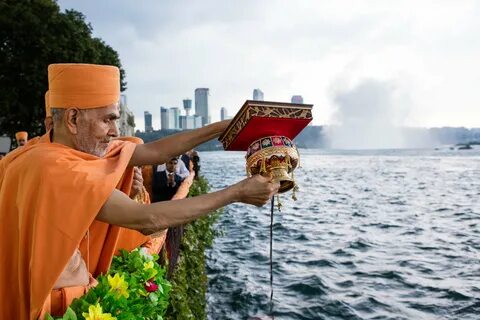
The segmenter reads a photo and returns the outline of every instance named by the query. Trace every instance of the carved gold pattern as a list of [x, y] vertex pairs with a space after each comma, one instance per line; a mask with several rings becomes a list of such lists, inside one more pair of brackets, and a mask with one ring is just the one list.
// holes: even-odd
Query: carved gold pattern
[[235, 117], [231, 124], [219, 139], [222, 143], [225, 150], [228, 147], [239, 133], [247, 124], [252, 117], [275, 118], [302, 119], [312, 119], [311, 105], [301, 105], [267, 102], [263, 105], [261, 102], [247, 101], [244, 105], [239, 113]]
[[281, 186], [279, 192], [282, 193], [287, 191], [295, 187], [295, 182], [293, 176], [294, 169], [298, 166], [299, 160], [299, 155], [297, 149], [294, 147], [278, 146], [272, 146], [260, 150], [248, 157], [246, 167], [248, 176], [259, 174], [272, 174], [274, 181], [280, 182]]

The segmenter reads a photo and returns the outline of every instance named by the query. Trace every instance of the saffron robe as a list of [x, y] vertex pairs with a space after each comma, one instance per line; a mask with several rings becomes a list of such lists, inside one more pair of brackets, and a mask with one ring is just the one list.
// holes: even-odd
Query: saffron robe
[[[24, 147], [9, 154], [0, 162], [0, 294], [0, 319], [36, 319], [54, 284], [76, 249], [80, 246], [84, 260], [88, 256], [88, 269], [94, 275], [108, 271], [122, 228], [95, 221], [95, 217], [115, 188], [119, 189], [128, 194], [132, 183], [133, 167], [127, 167], [135, 149], [135, 143], [119, 141], [112, 142], [108, 154], [102, 158], [87, 154], [57, 143], [51, 143], [48, 133], [42, 137], [28, 142]], [[89, 229], [89, 251], [85, 247], [86, 235]]]

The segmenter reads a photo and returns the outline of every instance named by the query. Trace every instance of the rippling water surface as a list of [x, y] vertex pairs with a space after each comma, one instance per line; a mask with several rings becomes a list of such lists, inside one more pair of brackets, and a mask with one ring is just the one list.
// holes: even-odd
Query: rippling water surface
[[[276, 212], [274, 218], [274, 319], [480, 319], [480, 151], [451, 152], [429, 151], [329, 152], [322, 151], [301, 150], [303, 168], [296, 170], [296, 177], [301, 188], [295, 203], [288, 194], [282, 196], [283, 208], [281, 213]], [[246, 319], [251, 316], [269, 314], [269, 207], [259, 208], [238, 204], [227, 207], [217, 226], [223, 233], [215, 242], [208, 255], [209, 288], [208, 297], [209, 319]], [[216, 190], [244, 178], [244, 153], [203, 152], [202, 157], [202, 171]]]

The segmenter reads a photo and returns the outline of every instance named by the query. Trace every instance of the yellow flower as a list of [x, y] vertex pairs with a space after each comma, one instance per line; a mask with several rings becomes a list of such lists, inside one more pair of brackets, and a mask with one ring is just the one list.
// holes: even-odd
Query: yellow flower
[[147, 261], [149, 262], [144, 262], [143, 266], [144, 266], [143, 270], [148, 272], [150, 273], [150, 277], [154, 277], [158, 272], [154, 267], [154, 262], [152, 261]]
[[116, 320], [116, 317], [112, 317], [110, 313], [103, 313], [102, 307], [97, 303], [96, 305], [90, 305], [88, 311], [90, 312], [86, 313], [82, 313], [83, 317], [85, 317], [85, 320]]
[[127, 290], [128, 286], [127, 282], [125, 282], [123, 274], [121, 277], [118, 273], [113, 276], [112, 278], [109, 274], [108, 277], [108, 282], [110, 286], [110, 291], [113, 291], [116, 296], [119, 297], [123, 296], [128, 299], [129, 295], [129, 294]]
[[143, 270], [153, 269], [154, 268], [154, 264], [153, 261], [148, 261], [150, 262], [146, 262], [142, 265], [144, 266]]

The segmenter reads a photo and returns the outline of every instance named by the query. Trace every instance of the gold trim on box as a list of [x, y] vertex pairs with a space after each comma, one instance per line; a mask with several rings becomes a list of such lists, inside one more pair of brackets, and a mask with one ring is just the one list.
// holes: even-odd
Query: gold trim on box
[[312, 119], [312, 114], [311, 110], [314, 105], [302, 104], [295, 104], [275, 102], [247, 100], [240, 110], [234, 118], [229, 126], [219, 138], [223, 145], [224, 149], [227, 149], [239, 133], [246, 125], [252, 117], [276, 118], [295, 119]]

